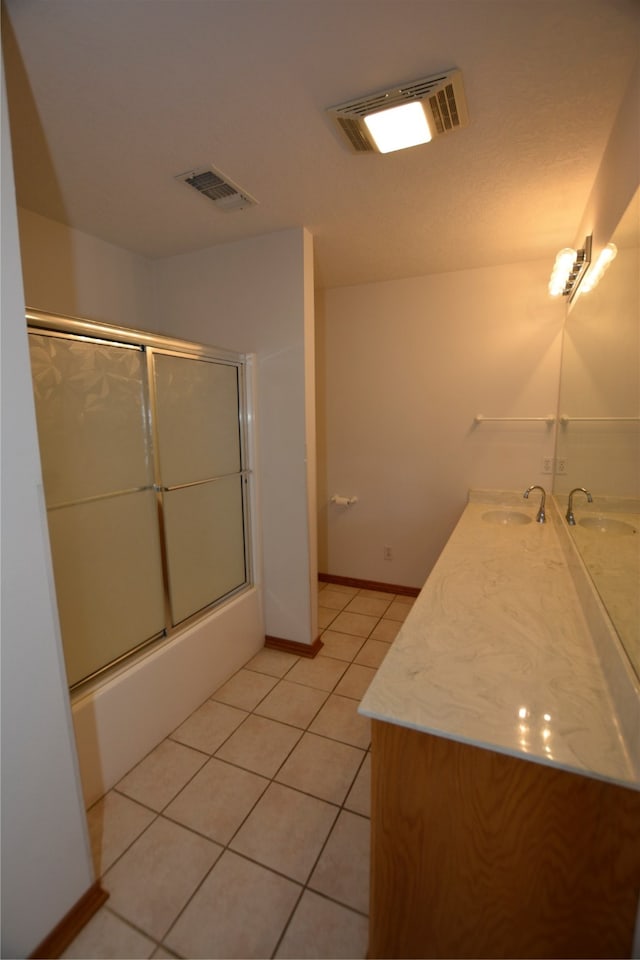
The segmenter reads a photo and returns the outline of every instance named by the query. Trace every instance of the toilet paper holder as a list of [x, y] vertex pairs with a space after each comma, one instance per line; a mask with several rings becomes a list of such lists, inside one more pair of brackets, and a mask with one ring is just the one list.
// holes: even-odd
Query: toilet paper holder
[[347, 497], [335, 494], [330, 498], [330, 503], [341, 506], [350, 506], [358, 501], [358, 496], [351, 497]]

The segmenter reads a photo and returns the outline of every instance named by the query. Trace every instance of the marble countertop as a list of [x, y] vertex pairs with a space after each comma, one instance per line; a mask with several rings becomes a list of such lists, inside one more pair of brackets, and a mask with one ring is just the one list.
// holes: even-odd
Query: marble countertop
[[[472, 492], [462, 516], [360, 705], [360, 712], [366, 716], [484, 748], [640, 789], [640, 761], [625, 738], [559, 539], [560, 514], [550, 508], [545, 525], [534, 522], [540, 496], [536, 490], [527, 502], [520, 493]], [[482, 515], [500, 508], [529, 515], [531, 522], [520, 525], [488, 523]]]

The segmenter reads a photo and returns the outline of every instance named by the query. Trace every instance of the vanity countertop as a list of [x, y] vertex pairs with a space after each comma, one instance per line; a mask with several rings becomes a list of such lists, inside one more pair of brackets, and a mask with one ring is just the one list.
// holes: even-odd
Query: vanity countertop
[[[548, 499], [547, 523], [535, 523], [540, 493], [534, 490], [528, 502], [514, 492], [472, 491], [464, 512], [361, 703], [360, 712], [369, 717], [585, 775], [640, 789], [640, 758], [634, 755], [635, 747], [625, 738], [567, 562], [557, 527], [563, 521]], [[530, 523], [505, 525], [488, 522], [482, 516], [499, 508], [530, 516]]]

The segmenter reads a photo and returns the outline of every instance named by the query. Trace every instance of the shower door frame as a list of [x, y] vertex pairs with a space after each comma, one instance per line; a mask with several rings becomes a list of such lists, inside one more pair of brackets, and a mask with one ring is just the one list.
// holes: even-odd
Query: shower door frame
[[[79, 318], [26, 309], [27, 332], [140, 349], [145, 355], [146, 378], [144, 385], [147, 421], [145, 427], [153, 468], [160, 544], [165, 625], [160, 633], [147, 638], [117, 658], [70, 686], [70, 693], [86, 693], [99, 682], [114, 675], [116, 670], [133, 665], [140, 657], [154, 650], [225, 604], [254, 586], [254, 537], [252, 506], [254, 500], [252, 459], [252, 412], [251, 356], [151, 332]], [[245, 573], [244, 582], [173, 625], [171, 604], [163, 500], [164, 489], [160, 479], [157, 441], [157, 409], [153, 357], [155, 351], [167, 355], [208, 362], [216, 362], [235, 367], [237, 371], [240, 469], [238, 473], [242, 483], [242, 511], [244, 566]]]

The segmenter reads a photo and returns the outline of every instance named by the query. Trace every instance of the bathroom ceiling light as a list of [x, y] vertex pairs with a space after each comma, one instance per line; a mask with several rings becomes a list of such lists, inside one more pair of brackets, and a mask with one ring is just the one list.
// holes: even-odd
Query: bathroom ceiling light
[[575, 250], [566, 247], [557, 254], [548, 287], [551, 296], [561, 296], [568, 297], [569, 301], [573, 299], [588, 268], [591, 261], [592, 236], [586, 236], [583, 249]]
[[386, 153], [429, 142], [432, 138], [428, 122], [422, 104], [418, 100], [365, 116], [364, 121], [369, 131], [379, 152]]
[[[432, 139], [468, 125], [468, 117], [461, 72], [455, 68], [446, 72], [346, 102], [330, 108], [327, 111], [354, 152], [388, 152], [427, 142]], [[379, 141], [378, 126], [396, 125], [406, 114], [411, 115], [420, 123], [420, 134], [405, 134], [395, 145], [384, 139]], [[412, 110], [405, 110], [409, 105]]]

